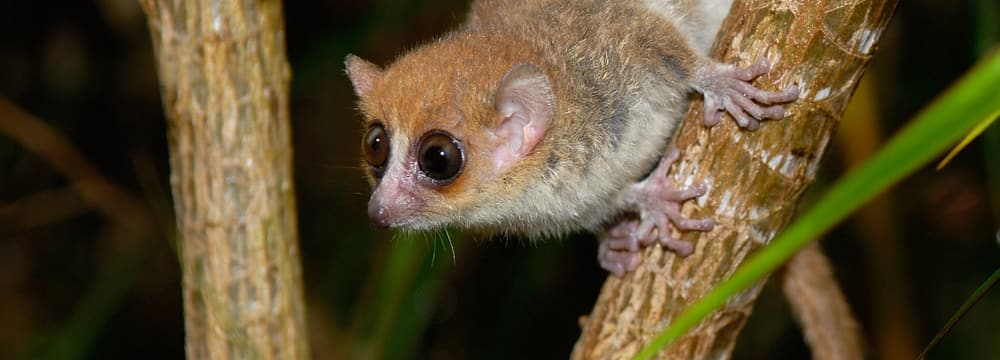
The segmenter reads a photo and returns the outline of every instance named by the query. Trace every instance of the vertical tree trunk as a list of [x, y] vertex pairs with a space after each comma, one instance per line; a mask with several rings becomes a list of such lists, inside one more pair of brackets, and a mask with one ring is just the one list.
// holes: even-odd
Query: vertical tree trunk
[[[800, 84], [800, 99], [793, 104], [786, 119], [766, 123], [756, 132], [741, 131], [729, 120], [709, 130], [701, 125], [701, 101], [695, 101], [674, 142], [683, 155], [671, 175], [677, 185], [707, 181], [710, 191], [697, 205], [688, 204], [686, 212], [697, 217], [713, 217], [718, 225], [709, 233], [685, 233], [684, 238], [697, 244], [693, 255], [683, 259], [658, 247], [646, 248], [640, 268], [622, 278], [610, 277], [605, 284], [592, 314], [583, 324], [583, 332], [574, 349], [574, 358], [625, 358], [633, 355], [683, 310], [730, 276], [747, 257], [763, 246], [788, 224], [806, 187], [811, 183], [833, 131], [895, 7], [896, 0], [821, 0], [815, 1], [737, 0], [723, 27], [715, 48], [715, 57], [729, 63], [748, 65], [761, 56], [778, 62], [770, 73], [756, 82], [767, 89], [781, 88], [794, 82]], [[757, 285], [734, 297], [659, 355], [664, 358], [695, 359], [728, 357], [750, 313], [762, 284]]]
[[141, 0], [148, 20], [157, 57], [163, 103], [169, 124], [171, 182], [179, 233], [188, 359], [300, 359], [309, 357], [298, 247], [288, 108], [290, 69], [285, 57], [284, 24], [280, 1], [184, 0]]

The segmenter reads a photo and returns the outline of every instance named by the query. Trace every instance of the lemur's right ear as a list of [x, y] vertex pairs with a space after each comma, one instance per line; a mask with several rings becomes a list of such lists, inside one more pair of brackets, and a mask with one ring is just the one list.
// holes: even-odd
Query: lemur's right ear
[[494, 171], [498, 173], [532, 152], [535, 146], [547, 132], [553, 116], [553, 98], [551, 85], [547, 76], [540, 68], [532, 64], [522, 63], [511, 68], [501, 80], [496, 91], [494, 102], [499, 122], [493, 132], [504, 141], [493, 152]]

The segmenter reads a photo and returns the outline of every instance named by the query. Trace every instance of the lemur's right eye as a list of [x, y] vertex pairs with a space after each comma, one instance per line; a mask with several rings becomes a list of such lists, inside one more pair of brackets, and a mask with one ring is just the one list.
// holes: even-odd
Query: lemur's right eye
[[364, 157], [368, 164], [372, 166], [376, 177], [381, 177], [385, 169], [386, 162], [389, 156], [390, 148], [389, 136], [382, 124], [373, 124], [367, 131], [364, 137], [363, 150]]

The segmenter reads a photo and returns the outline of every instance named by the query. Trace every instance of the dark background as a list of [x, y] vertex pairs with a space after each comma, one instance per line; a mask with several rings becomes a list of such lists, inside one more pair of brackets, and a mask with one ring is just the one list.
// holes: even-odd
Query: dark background
[[[459, 24], [468, 5], [463, 1], [388, 0], [371, 2], [288, 2], [285, 6], [288, 54], [293, 70], [292, 114], [300, 230], [312, 346], [317, 358], [566, 358], [579, 332], [578, 318], [589, 312], [606, 274], [596, 264], [596, 240], [586, 235], [537, 243], [514, 239], [470, 239], [453, 232], [455, 251], [431, 235], [405, 239], [371, 229], [364, 212], [368, 186], [359, 167], [360, 121], [342, 63], [349, 52], [381, 64]], [[178, 263], [168, 221], [153, 238], [130, 238], [100, 213], [86, 207], [57, 170], [4, 134], [0, 136], [0, 358], [182, 358], [184, 342]], [[137, 2], [129, 0], [6, 2], [0, 6], [0, 94], [64, 134], [110, 180], [143, 201], [153, 214], [170, 214], [166, 135], [149, 33]], [[863, 326], [872, 358], [913, 358], [965, 299], [1000, 263], [1000, 206], [996, 195], [998, 156], [984, 149], [1000, 147], [996, 125], [987, 138], [976, 141], [943, 171], [921, 170], [882, 198], [880, 202], [828, 234], [823, 241], [838, 277]], [[902, 1], [857, 96], [874, 103], [875, 108], [852, 107], [812, 192], [819, 193], [856, 161], [846, 150], [877, 146], [972, 65], [998, 36], [995, 1]], [[737, 347], [735, 358], [807, 358], [809, 354], [777, 286], [768, 285]], [[931, 354], [932, 358], [994, 358], [1000, 351], [1000, 295], [994, 290]], [[67, 211], [67, 217], [30, 225], [17, 205], [40, 198], [53, 211]]]

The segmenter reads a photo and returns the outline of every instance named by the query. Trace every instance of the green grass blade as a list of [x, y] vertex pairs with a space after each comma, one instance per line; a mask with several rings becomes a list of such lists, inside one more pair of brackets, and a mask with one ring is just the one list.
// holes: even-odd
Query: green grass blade
[[772, 272], [803, 246], [829, 229], [874, 196], [931, 161], [973, 128], [978, 122], [1000, 107], [1000, 56], [995, 52], [962, 78], [958, 84], [941, 96], [895, 137], [875, 156], [845, 176], [812, 208], [804, 213], [766, 248], [743, 264], [735, 274], [685, 311], [666, 329], [636, 355], [635, 359], [649, 359], [668, 344], [694, 326], [731, 296]]
[[945, 166], [963, 149], [974, 140], [982, 135], [986, 129], [990, 127], [990, 125], [1000, 118], [1000, 109], [999, 109], [991, 114], [985, 119], [981, 121], [954, 147], [952, 149], [938, 164], [936, 168], [937, 170], [941, 170]]
[[143, 263], [152, 258], [154, 248], [141, 241], [147, 239], [130, 239], [138, 242], [124, 253], [115, 255], [110, 264], [99, 275], [94, 284], [75, 310], [73, 316], [63, 328], [49, 337], [40, 338], [32, 358], [40, 359], [84, 359], [96, 346], [106, 331], [108, 322], [133, 286]]
[[442, 278], [448, 273], [449, 266], [454, 260], [455, 247], [461, 245], [461, 235], [454, 237], [445, 231], [422, 233], [402, 231], [397, 233], [385, 253], [387, 257], [384, 264], [380, 265], [380, 273], [374, 279], [377, 283], [369, 303], [361, 308], [363, 323], [352, 330], [360, 341], [352, 354], [356, 357], [377, 358], [411, 358], [431, 319], [432, 312], [425, 305], [433, 303], [443, 282]]
[[[1000, 5], [994, 0], [976, 0], [970, 3], [975, 29], [973, 36], [974, 42], [974, 55], [979, 56], [985, 55], [990, 48], [997, 47], [1000, 42]], [[985, 156], [986, 181], [989, 198], [995, 222], [1000, 222], [1000, 156]], [[982, 143], [984, 154], [1000, 154], [1000, 127], [993, 127], [985, 132]]]
[[978, 303], [985, 295], [1000, 279], [1000, 268], [996, 268], [998, 269], [982, 284], [974, 291], [951, 317], [945, 325], [927, 345], [917, 358], [919, 360], [924, 359], [928, 352], [939, 343], [942, 338], [968, 313], [970, 309]]
[[[454, 248], [451, 242], [455, 240], [443, 230], [426, 234], [430, 246], [426, 242], [418, 241], [425, 249], [424, 255], [415, 271], [414, 279], [396, 311], [396, 319], [388, 333], [385, 340], [384, 359], [398, 359], [415, 358], [419, 356], [418, 349], [421, 341], [431, 322], [436, 309], [435, 305], [442, 285], [446, 283], [447, 276], [454, 268]], [[430, 253], [428, 257], [428, 245]]]
[[969, 3], [974, 19], [973, 50], [976, 55], [983, 55], [989, 52], [990, 49], [997, 46], [997, 40], [1000, 35], [1000, 5], [994, 0], [975, 0]]
[[371, 347], [368, 351], [373, 351], [377, 354], [381, 354], [389, 340], [396, 323], [399, 321], [400, 311], [405, 301], [418, 279], [419, 271], [422, 262], [426, 261], [428, 247], [426, 242], [419, 238], [425, 234], [399, 232], [387, 254], [389, 258], [385, 265], [374, 300], [375, 305], [372, 309], [374, 313], [372, 334], [370, 340]]

